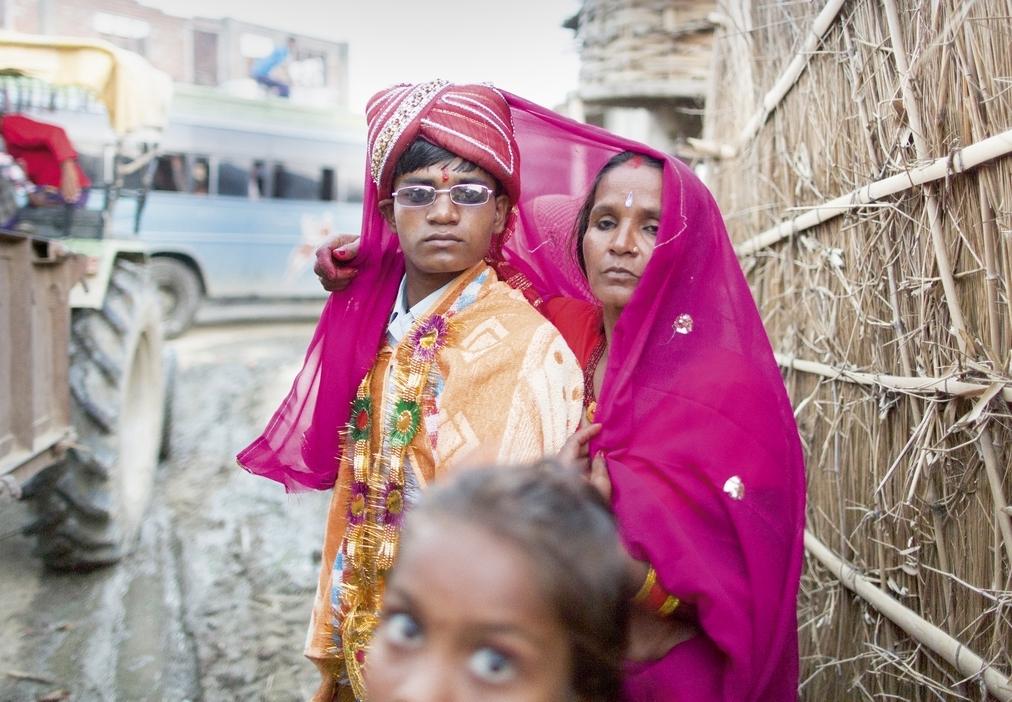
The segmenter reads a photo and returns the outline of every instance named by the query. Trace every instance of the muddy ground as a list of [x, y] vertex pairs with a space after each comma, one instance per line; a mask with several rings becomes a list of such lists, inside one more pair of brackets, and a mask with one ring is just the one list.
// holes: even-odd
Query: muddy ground
[[47, 572], [31, 554], [33, 543], [17, 531], [31, 516], [25, 504], [0, 509], [0, 702], [52, 700], [302, 700], [308, 698], [317, 675], [301, 653], [316, 578], [327, 493], [286, 496], [280, 486], [242, 471], [235, 466], [234, 453], [257, 434], [292, 382], [312, 330], [310, 323], [200, 327], [174, 342], [179, 364], [170, 459], [161, 464], [155, 497], [136, 552], [119, 565], [83, 575]]

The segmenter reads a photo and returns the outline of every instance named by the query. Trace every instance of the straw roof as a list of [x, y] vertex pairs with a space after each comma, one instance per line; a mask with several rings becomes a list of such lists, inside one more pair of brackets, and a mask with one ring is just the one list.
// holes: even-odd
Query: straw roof
[[695, 148], [708, 154], [709, 183], [720, 203], [785, 375], [808, 458], [807, 562], [799, 602], [803, 700], [1012, 700], [1012, 404], [1012, 0], [833, 0], [827, 3], [722, 0], [705, 132]]

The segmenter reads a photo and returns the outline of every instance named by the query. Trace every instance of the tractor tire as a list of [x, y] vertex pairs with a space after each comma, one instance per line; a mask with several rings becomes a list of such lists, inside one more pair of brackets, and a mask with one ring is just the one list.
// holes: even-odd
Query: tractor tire
[[174, 339], [184, 333], [191, 325], [201, 302], [202, 290], [198, 275], [189, 265], [176, 259], [165, 257], [156, 257], [151, 262], [151, 274], [158, 288], [162, 308], [163, 332], [166, 339]]
[[163, 406], [162, 339], [159, 297], [146, 267], [121, 259], [115, 263], [102, 310], [73, 310], [69, 374], [72, 420], [79, 438], [63, 462], [44, 471], [28, 485], [37, 519], [26, 531], [37, 536], [36, 554], [50, 567], [62, 570], [87, 570], [119, 561], [133, 549], [151, 496], [160, 446]]

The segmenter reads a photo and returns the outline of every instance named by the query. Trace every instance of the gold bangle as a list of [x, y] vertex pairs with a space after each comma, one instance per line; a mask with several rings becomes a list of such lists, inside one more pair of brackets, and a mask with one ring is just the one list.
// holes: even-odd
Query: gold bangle
[[669, 616], [677, 609], [680, 604], [680, 599], [670, 594], [665, 601], [656, 612], [662, 617], [666, 617]]
[[656, 583], [657, 575], [656, 570], [651, 566], [649, 566], [644, 582], [641, 587], [632, 600], [634, 604], [639, 604], [645, 601]]

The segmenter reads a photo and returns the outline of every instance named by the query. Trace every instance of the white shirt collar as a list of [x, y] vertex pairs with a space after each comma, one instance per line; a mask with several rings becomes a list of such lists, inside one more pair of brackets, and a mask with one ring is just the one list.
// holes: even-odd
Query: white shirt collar
[[397, 345], [407, 333], [416, 320], [423, 316], [429, 311], [448, 289], [453, 281], [448, 283], [430, 294], [411, 307], [407, 308], [406, 275], [402, 279], [399, 287], [395, 303], [388, 322], [387, 335], [390, 345]]

